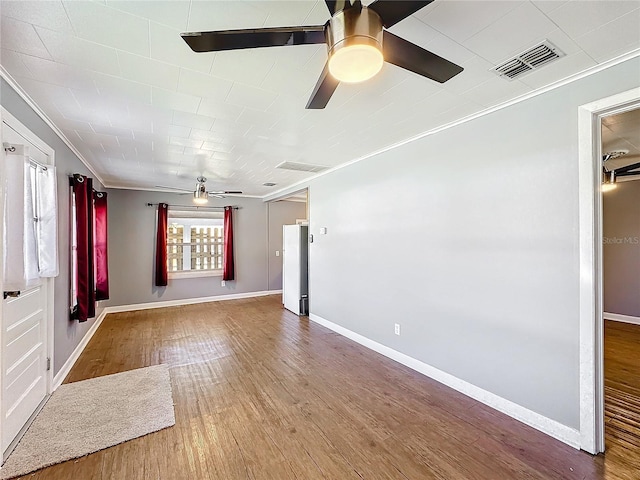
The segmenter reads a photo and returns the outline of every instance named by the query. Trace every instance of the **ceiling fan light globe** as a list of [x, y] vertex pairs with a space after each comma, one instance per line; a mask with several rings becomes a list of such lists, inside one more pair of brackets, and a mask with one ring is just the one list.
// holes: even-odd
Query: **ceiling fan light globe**
[[193, 198], [193, 203], [197, 205], [203, 205], [208, 203], [208, 196], [207, 192], [201, 189], [196, 189], [198, 190], [194, 191]]
[[617, 184], [615, 183], [603, 183], [601, 186], [601, 191], [604, 193], [611, 191], [617, 188]]
[[379, 49], [371, 45], [365, 44], [352, 44], [341, 48], [333, 52], [329, 61], [329, 71], [337, 80], [347, 83], [357, 83], [365, 81], [375, 76], [381, 70], [384, 60], [382, 53]]

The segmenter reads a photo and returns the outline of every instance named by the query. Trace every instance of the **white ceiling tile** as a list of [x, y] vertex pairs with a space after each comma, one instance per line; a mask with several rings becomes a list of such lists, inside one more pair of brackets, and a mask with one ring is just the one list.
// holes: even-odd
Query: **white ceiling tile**
[[151, 104], [152, 100], [152, 87], [149, 85], [128, 80], [119, 77], [92, 72], [92, 77], [95, 85], [102, 96], [115, 98], [118, 97], [140, 102], [146, 104]]
[[640, 9], [637, 9], [576, 39], [576, 43], [587, 53], [598, 62], [603, 62], [610, 58], [626, 53], [632, 50], [637, 49], [640, 43]]
[[37, 32], [54, 60], [68, 65], [113, 75], [120, 75], [120, 70], [116, 50], [112, 48], [104, 46], [68, 35], [38, 27], [36, 27]]
[[243, 107], [226, 103], [221, 101], [216, 101], [209, 99], [202, 99], [197, 112], [198, 114], [214, 118], [220, 118], [234, 121], [238, 119], [243, 110]]
[[438, 33], [430, 40], [426, 46], [426, 49], [452, 62], [464, 67], [466, 61], [475, 57], [476, 55], [469, 49], [446, 36]]
[[150, 27], [150, 57], [156, 60], [205, 73], [209, 73], [216, 54], [212, 52], [202, 53], [194, 52], [180, 36], [180, 31], [170, 27], [151, 22]]
[[0, 51], [0, 64], [14, 77], [26, 77], [33, 78], [32, 73], [27, 68], [22, 59], [28, 56], [9, 50], [2, 48]]
[[115, 9], [121, 10], [140, 17], [180, 30], [183, 32], [187, 29], [187, 22], [190, 6], [190, 1], [186, 0], [175, 0], [165, 1], [155, 0], [151, 1], [123, 0], [107, 0], [106, 5]]
[[488, 80], [495, 78], [496, 74], [490, 70], [495, 66], [480, 57], [475, 57], [464, 62], [463, 66], [464, 70], [462, 72], [443, 84], [444, 89], [453, 93], [459, 94], [469, 90]]
[[[314, 25], [307, 23], [307, 19], [318, 2], [302, 1], [288, 1], [286, 2], [279, 2], [283, 4], [282, 8], [268, 8], [266, 11], [267, 17], [261, 26], [266, 27], [283, 27], [305, 25]], [[318, 24], [322, 25], [329, 17], [329, 13], [325, 3], [324, 7], [326, 12], [326, 19]], [[260, 3], [256, 4], [260, 9]]]
[[2, 16], [0, 24], [0, 41], [2, 48], [29, 55], [50, 59], [51, 57], [50, 53], [32, 25], [6, 16]]
[[177, 111], [173, 113], [172, 123], [175, 125], [184, 126], [192, 128], [196, 128], [202, 130], [209, 130], [213, 125], [214, 119], [210, 117]]
[[69, 120], [62, 117], [56, 117], [54, 120], [56, 125], [64, 131], [90, 132], [94, 131], [90, 124], [86, 122]]
[[228, 103], [265, 111], [273, 102], [277, 96], [275, 93], [261, 89], [238, 83], [234, 83], [226, 99]]
[[263, 49], [247, 49], [245, 50], [227, 51], [217, 52], [210, 73], [219, 77], [253, 86], [259, 86], [275, 63], [272, 55], [262, 55]]
[[[609, 22], [630, 12], [640, 7], [640, 3], [636, 0], [618, 0], [596, 1], [586, 1], [579, 0], [567, 2], [547, 14], [555, 23], [569, 35], [575, 38], [581, 36], [605, 23]], [[640, 29], [636, 24], [636, 30]]]
[[152, 87], [152, 105], [157, 108], [182, 111], [192, 113], [196, 112], [200, 103], [200, 98], [194, 96], [162, 89], [156, 87]]
[[168, 90], [175, 90], [178, 84], [179, 68], [175, 66], [154, 60], [141, 56], [119, 51], [118, 56], [120, 67], [122, 72], [122, 76], [126, 79], [142, 83]]
[[91, 126], [95, 133], [117, 137], [121, 140], [122, 138], [126, 138], [133, 139], [134, 135], [132, 130], [112, 126], [108, 126], [97, 124], [92, 124]]
[[167, 129], [168, 135], [172, 137], [179, 137], [188, 138], [190, 137], [191, 129], [192, 128], [188, 127], [177, 125], [169, 125]]
[[416, 17], [410, 16], [401, 22], [391, 27], [389, 30], [393, 34], [424, 48], [427, 48], [428, 42], [434, 39], [438, 32], [426, 23], [417, 19]]
[[65, 1], [64, 5], [73, 26], [76, 35], [90, 41], [140, 55], [149, 56], [149, 21], [145, 19], [93, 2], [81, 1]]
[[180, 69], [180, 73], [178, 87], [179, 92], [213, 100], [224, 101], [232, 85], [232, 82], [221, 78], [184, 69]]
[[185, 147], [189, 147], [197, 149], [201, 148], [203, 142], [200, 140], [195, 140], [186, 138], [178, 137], [170, 137], [170, 145], [176, 145]]
[[483, 83], [477, 87], [464, 93], [463, 96], [474, 102], [476, 102], [487, 107], [493, 106], [528, 93], [532, 88], [517, 80], [510, 81], [497, 76], [495, 78]]
[[477, 34], [463, 42], [465, 46], [490, 62], [498, 63], [509, 58], [510, 56], [518, 54], [545, 38], [547, 34], [557, 29], [556, 25], [533, 5], [527, 2], [507, 14]]
[[269, 128], [275, 124], [278, 121], [279, 117], [276, 113], [268, 112], [261, 110], [257, 110], [250, 108], [245, 108], [243, 112], [240, 116], [237, 121], [240, 123], [249, 125], [258, 124]]
[[96, 89], [92, 79], [91, 72], [42, 58], [24, 55], [22, 59], [34, 78], [42, 79], [45, 82], [77, 89]]
[[189, 31], [202, 31], [223, 30], [253, 28], [258, 28], [264, 25], [268, 15], [264, 10], [253, 5], [248, 2], [233, 0], [217, 1], [212, 2], [198, 1], [192, 2], [187, 29]]
[[2, 15], [46, 28], [59, 31], [64, 33], [73, 34], [73, 30], [66, 12], [61, 1], [30, 1], [26, 0], [12, 1], [2, 0]]
[[547, 14], [567, 3], [568, 0], [531, 0], [534, 5], [544, 13]]
[[527, 74], [520, 78], [521, 82], [533, 88], [540, 88], [559, 79], [565, 78], [583, 71], [596, 65], [596, 62], [588, 55], [584, 52], [580, 51], [571, 55], [563, 57], [553, 62]]
[[326, 3], [322, 0], [316, 0], [312, 9], [308, 15], [303, 22], [304, 25], [323, 25], [330, 19], [330, 14], [327, 8]]
[[460, 43], [476, 34], [519, 6], [523, 5], [524, 0], [510, 0], [508, 1], [452, 1], [434, 2], [434, 8], [424, 14], [418, 13], [419, 18], [428, 25], [454, 40]]

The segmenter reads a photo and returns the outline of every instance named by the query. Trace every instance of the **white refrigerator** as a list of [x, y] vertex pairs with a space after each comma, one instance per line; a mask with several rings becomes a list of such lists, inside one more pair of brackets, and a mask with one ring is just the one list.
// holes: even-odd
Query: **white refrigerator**
[[308, 314], [308, 226], [298, 225], [283, 225], [283, 303], [285, 308], [298, 315], [304, 315]]

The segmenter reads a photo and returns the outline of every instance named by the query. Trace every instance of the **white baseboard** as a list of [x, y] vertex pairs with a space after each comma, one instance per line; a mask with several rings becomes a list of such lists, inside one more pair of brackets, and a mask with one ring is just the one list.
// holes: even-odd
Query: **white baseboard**
[[602, 317], [606, 320], [610, 320], [627, 323], [633, 324], [640, 325], [640, 317], [631, 316], [619, 314], [604, 312]]
[[580, 432], [573, 428], [569, 427], [474, 385], [391, 348], [374, 341], [314, 314], [310, 312], [309, 319], [332, 330], [337, 333], [404, 365], [480, 402], [559, 440], [575, 448], [580, 448]]
[[187, 305], [212, 302], [228, 300], [251, 298], [277, 294], [282, 292], [282, 290], [273, 290], [269, 291], [262, 291], [223, 295], [173, 300], [115, 306], [106, 307], [107, 313], [118, 313], [131, 311]]
[[56, 390], [62, 383], [93, 336], [108, 313], [106, 308], [104, 308], [94, 323], [76, 347], [62, 367], [54, 377], [52, 387], [52, 392]]

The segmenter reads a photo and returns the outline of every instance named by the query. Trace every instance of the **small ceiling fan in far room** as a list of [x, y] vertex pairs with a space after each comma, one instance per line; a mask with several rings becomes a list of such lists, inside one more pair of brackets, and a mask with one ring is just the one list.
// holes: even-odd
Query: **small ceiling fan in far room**
[[218, 198], [225, 198], [224, 195], [231, 194], [242, 194], [242, 191], [206, 191], [206, 184], [207, 179], [200, 175], [196, 180], [195, 190], [191, 191], [191, 190], [167, 186], [157, 185], [154, 187], [170, 190], [187, 192], [193, 194], [193, 202], [196, 204], [204, 204], [208, 203], [208, 199], [210, 196]]
[[194, 52], [204, 52], [308, 44], [327, 44], [329, 58], [306, 106], [307, 109], [324, 109], [340, 82], [355, 83], [370, 79], [378, 73], [385, 61], [441, 83], [445, 82], [461, 72], [463, 68], [385, 30], [429, 4], [435, 0], [412, 1], [392, 0], [377, 0], [367, 6], [363, 6], [360, 0], [324, 0], [332, 17], [323, 25], [248, 29], [182, 33], [182, 37]]

